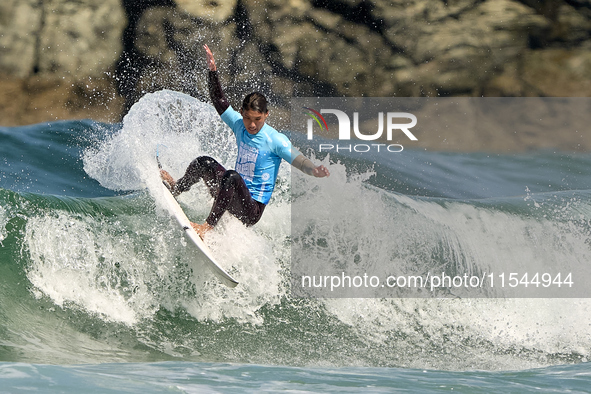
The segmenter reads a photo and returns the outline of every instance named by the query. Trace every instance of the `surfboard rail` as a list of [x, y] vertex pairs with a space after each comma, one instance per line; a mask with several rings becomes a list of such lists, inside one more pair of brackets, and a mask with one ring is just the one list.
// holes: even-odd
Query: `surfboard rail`
[[167, 205], [189, 241], [195, 248], [206, 264], [218, 279], [225, 285], [231, 288], [237, 287], [238, 282], [221, 267], [217, 262], [209, 249], [191, 225], [191, 223], [184, 212], [176, 199], [165, 184], [161, 183], [164, 190], [164, 194]]

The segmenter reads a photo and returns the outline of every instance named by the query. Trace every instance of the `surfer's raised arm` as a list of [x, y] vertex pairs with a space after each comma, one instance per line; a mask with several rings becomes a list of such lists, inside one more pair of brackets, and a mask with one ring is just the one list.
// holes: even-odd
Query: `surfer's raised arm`
[[223, 92], [219, 79], [213, 55], [211, 51], [205, 43], [204, 48], [206, 52], [207, 64], [209, 69], [208, 80], [209, 94], [215, 108], [219, 115], [222, 115], [228, 108], [230, 106], [228, 101]]

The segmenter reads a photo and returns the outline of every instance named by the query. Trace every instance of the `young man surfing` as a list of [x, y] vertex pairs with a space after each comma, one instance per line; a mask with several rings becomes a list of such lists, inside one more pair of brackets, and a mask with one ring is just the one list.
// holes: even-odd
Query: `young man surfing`
[[166, 170], [161, 170], [161, 177], [168, 185], [173, 195], [177, 196], [202, 179], [214, 200], [214, 204], [204, 224], [191, 223], [196, 232], [203, 238], [206, 232], [214, 228], [226, 210], [248, 226], [252, 226], [258, 222], [273, 192], [280, 164], [283, 159], [306, 174], [317, 177], [326, 177], [330, 175], [328, 170], [324, 165], [316, 166], [295, 149], [287, 137], [265, 123], [269, 113], [265, 96], [257, 92], [253, 92], [244, 98], [240, 112], [235, 111], [230, 105], [221, 88], [213, 55], [208, 46], [204, 44], [209, 72], [208, 79], [210, 97], [217, 112], [234, 133], [238, 147], [235, 170], [227, 170], [213, 158], [206, 156], [199, 157], [190, 163], [183, 177], [176, 182]]

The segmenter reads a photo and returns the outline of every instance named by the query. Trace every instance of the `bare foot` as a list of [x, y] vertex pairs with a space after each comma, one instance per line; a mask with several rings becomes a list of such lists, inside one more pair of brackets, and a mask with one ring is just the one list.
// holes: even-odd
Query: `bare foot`
[[206, 222], [207, 223], [200, 224], [190, 222], [193, 228], [202, 239], [204, 239], [205, 234], [209, 231], [213, 229], [213, 227]]

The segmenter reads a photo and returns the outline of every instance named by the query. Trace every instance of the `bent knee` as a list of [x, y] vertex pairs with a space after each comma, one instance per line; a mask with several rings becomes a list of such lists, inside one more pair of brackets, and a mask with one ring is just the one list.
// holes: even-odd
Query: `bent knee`
[[227, 170], [224, 174], [221, 181], [223, 186], [233, 186], [238, 184], [242, 179], [241, 175], [236, 171], [234, 170]]

